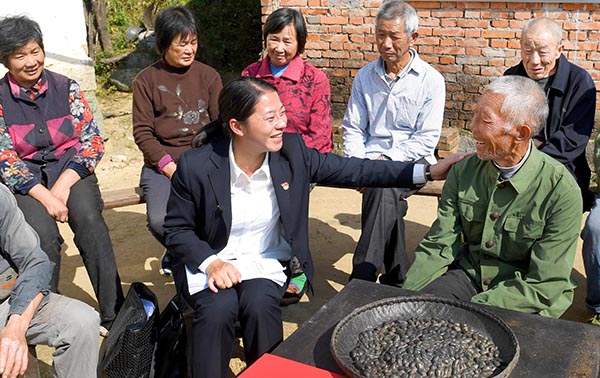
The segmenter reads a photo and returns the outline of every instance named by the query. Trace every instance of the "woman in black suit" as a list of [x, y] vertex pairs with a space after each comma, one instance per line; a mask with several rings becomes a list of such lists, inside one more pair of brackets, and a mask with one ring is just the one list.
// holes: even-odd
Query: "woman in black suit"
[[225, 377], [233, 347], [235, 321], [240, 320], [247, 365], [251, 364], [263, 354], [273, 349], [283, 338], [281, 313], [279, 303], [287, 279], [286, 265], [293, 253], [297, 256], [310, 282], [313, 276], [313, 264], [308, 245], [308, 212], [310, 183], [353, 187], [378, 186], [414, 186], [425, 182], [425, 178], [443, 179], [451, 165], [464, 157], [458, 154], [428, 168], [418, 164], [345, 158], [307, 148], [299, 135], [284, 132], [287, 121], [284, 108], [274, 87], [260, 79], [244, 77], [232, 81], [225, 86], [219, 96], [219, 119], [209, 125], [201, 136], [200, 147], [183, 153], [174, 176], [165, 220], [166, 244], [175, 254], [174, 273], [177, 289], [195, 311], [192, 333], [192, 371], [195, 378], [212, 378]]

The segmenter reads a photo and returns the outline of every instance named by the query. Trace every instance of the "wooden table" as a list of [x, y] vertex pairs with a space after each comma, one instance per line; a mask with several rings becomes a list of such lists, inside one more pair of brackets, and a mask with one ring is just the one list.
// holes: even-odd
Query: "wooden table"
[[[503, 319], [511, 328], [519, 341], [521, 352], [519, 360], [510, 377], [598, 377], [600, 361], [600, 327], [571, 321], [554, 319], [487, 306], [481, 306]], [[415, 295], [416, 292], [359, 280], [352, 280], [344, 289], [329, 301], [272, 352], [273, 354], [333, 372], [342, 373], [331, 355], [329, 344], [334, 327], [344, 317], [356, 308], [384, 298]]]

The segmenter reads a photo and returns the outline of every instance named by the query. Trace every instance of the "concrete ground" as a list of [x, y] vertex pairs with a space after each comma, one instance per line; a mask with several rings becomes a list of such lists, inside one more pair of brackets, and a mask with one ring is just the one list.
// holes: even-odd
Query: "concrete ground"
[[[306, 297], [298, 304], [283, 308], [285, 338], [347, 284], [352, 255], [360, 230], [360, 196], [355, 190], [318, 187], [313, 191], [310, 207], [310, 241], [316, 268], [315, 296]], [[145, 228], [145, 205], [136, 205], [107, 211], [104, 218], [109, 226], [125, 293], [132, 281], [143, 281], [157, 294], [161, 310], [174, 293], [172, 280], [158, 275], [158, 260], [163, 250]], [[60, 225], [65, 241], [61, 277], [60, 289], [63, 294], [82, 300], [97, 308], [94, 295], [82, 262], [72, 241], [72, 235], [67, 225]], [[413, 196], [409, 200], [409, 210], [406, 219], [407, 250], [413, 251], [436, 217], [437, 197]], [[584, 307], [585, 283], [580, 241], [573, 274], [579, 283], [574, 304], [562, 318], [569, 320], [585, 321], [587, 314]], [[43, 347], [38, 347], [42, 377], [50, 377], [51, 349]], [[231, 377], [240, 372], [246, 366], [240, 356], [244, 353], [237, 347], [231, 365]]]

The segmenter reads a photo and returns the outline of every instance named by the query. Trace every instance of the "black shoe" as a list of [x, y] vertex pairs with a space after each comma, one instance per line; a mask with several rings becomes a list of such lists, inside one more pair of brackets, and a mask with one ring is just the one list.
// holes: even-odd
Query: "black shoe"
[[165, 249], [162, 256], [161, 255], [159, 273], [164, 276], [168, 277], [172, 276], [172, 270], [173, 258], [169, 250]]

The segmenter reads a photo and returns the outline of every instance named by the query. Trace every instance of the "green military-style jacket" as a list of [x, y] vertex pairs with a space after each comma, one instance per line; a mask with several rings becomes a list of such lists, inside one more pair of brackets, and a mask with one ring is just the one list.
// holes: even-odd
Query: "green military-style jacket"
[[472, 298], [472, 302], [558, 318], [571, 304], [576, 283], [570, 276], [573, 265], [582, 218], [582, 203], [580, 191], [574, 178], [561, 163], [532, 147], [530, 155], [525, 163], [513, 177], [507, 180], [501, 179], [499, 171], [491, 161], [484, 161], [473, 155], [454, 165], [448, 175], [439, 205], [437, 219], [415, 252], [415, 260], [407, 274], [404, 288], [418, 291], [443, 274], [453, 262], [459, 265], [479, 287], [479, 293]]

